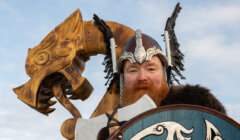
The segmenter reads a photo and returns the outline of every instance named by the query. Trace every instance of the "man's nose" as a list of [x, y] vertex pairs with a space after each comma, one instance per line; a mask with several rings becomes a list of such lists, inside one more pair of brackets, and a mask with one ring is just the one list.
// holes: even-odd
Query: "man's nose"
[[147, 81], [147, 76], [144, 70], [140, 70], [139, 73], [138, 77], [138, 81]]

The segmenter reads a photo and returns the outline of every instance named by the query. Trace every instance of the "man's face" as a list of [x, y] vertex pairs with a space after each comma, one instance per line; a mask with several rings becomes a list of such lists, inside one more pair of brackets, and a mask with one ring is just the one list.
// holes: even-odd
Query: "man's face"
[[125, 106], [131, 104], [135, 102], [145, 94], [147, 94], [153, 99], [157, 106], [159, 106], [161, 101], [165, 98], [167, 93], [168, 93], [168, 88], [165, 80], [163, 68], [162, 64], [160, 60], [157, 56], [153, 56], [151, 60], [149, 61], [145, 61], [145, 62], [141, 64], [135, 63], [133, 64], [129, 62], [131, 61], [126, 61], [125, 65], [124, 66], [124, 84], [123, 101], [123, 105]]

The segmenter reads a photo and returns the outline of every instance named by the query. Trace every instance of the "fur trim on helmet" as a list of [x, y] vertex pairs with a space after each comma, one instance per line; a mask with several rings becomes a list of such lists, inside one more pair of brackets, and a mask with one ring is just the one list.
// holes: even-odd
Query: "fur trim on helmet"
[[193, 86], [191, 85], [187, 85], [185, 86], [172, 86], [169, 91], [169, 93], [165, 99], [161, 102], [160, 106], [176, 104], [186, 104], [197, 105], [213, 109], [224, 114], [226, 114], [226, 112], [224, 107], [221, 103], [214, 95], [210, 93], [209, 89], [207, 89], [198, 85]]

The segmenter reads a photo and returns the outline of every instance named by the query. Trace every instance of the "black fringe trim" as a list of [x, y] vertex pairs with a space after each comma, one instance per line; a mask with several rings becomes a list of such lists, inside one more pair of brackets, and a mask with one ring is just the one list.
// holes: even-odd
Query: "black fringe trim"
[[112, 63], [111, 51], [110, 46], [110, 38], [114, 37], [113, 36], [113, 34], [111, 30], [107, 24], [95, 14], [94, 13], [94, 17], [93, 17], [95, 25], [99, 28], [98, 29], [103, 33], [104, 39], [105, 44], [106, 42], [106, 55], [103, 61], [102, 65], [104, 65], [105, 66], [104, 73], [106, 73], [106, 76], [103, 78], [107, 79], [105, 86], [108, 86], [107, 90], [109, 90], [115, 81], [118, 87], [119, 85], [119, 78], [118, 74], [113, 74]]
[[172, 63], [173, 66], [172, 67], [168, 67], [167, 70], [168, 84], [170, 85], [174, 85], [174, 81], [178, 83], [180, 85], [179, 78], [178, 80], [177, 76], [181, 78], [180, 79], [185, 79], [185, 78], [181, 73], [181, 71], [184, 71], [184, 55], [179, 48], [180, 46], [180, 45], [177, 40], [174, 29], [175, 25], [175, 22], [179, 12], [180, 12], [181, 8], [179, 3], [177, 3], [177, 4], [171, 16], [171, 17], [168, 18], [166, 25], [165, 30], [168, 31], [170, 42], [170, 47]]

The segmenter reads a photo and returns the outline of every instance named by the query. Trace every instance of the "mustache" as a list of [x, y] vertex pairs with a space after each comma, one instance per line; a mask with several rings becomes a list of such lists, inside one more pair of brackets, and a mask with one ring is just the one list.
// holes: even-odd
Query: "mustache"
[[132, 90], [151, 90], [152, 89], [154, 84], [150, 82], [138, 82], [134, 84], [132, 88]]
[[148, 94], [151, 98], [155, 102], [157, 106], [159, 106], [161, 102], [166, 96], [168, 92], [168, 88], [164, 80], [161, 84], [155, 84], [154, 82], [150, 81], [139, 81], [135, 83], [134, 82], [132, 86], [124, 85], [123, 96], [123, 104], [126, 105], [124, 106], [129, 105], [135, 102], [139, 99], [145, 94]]

